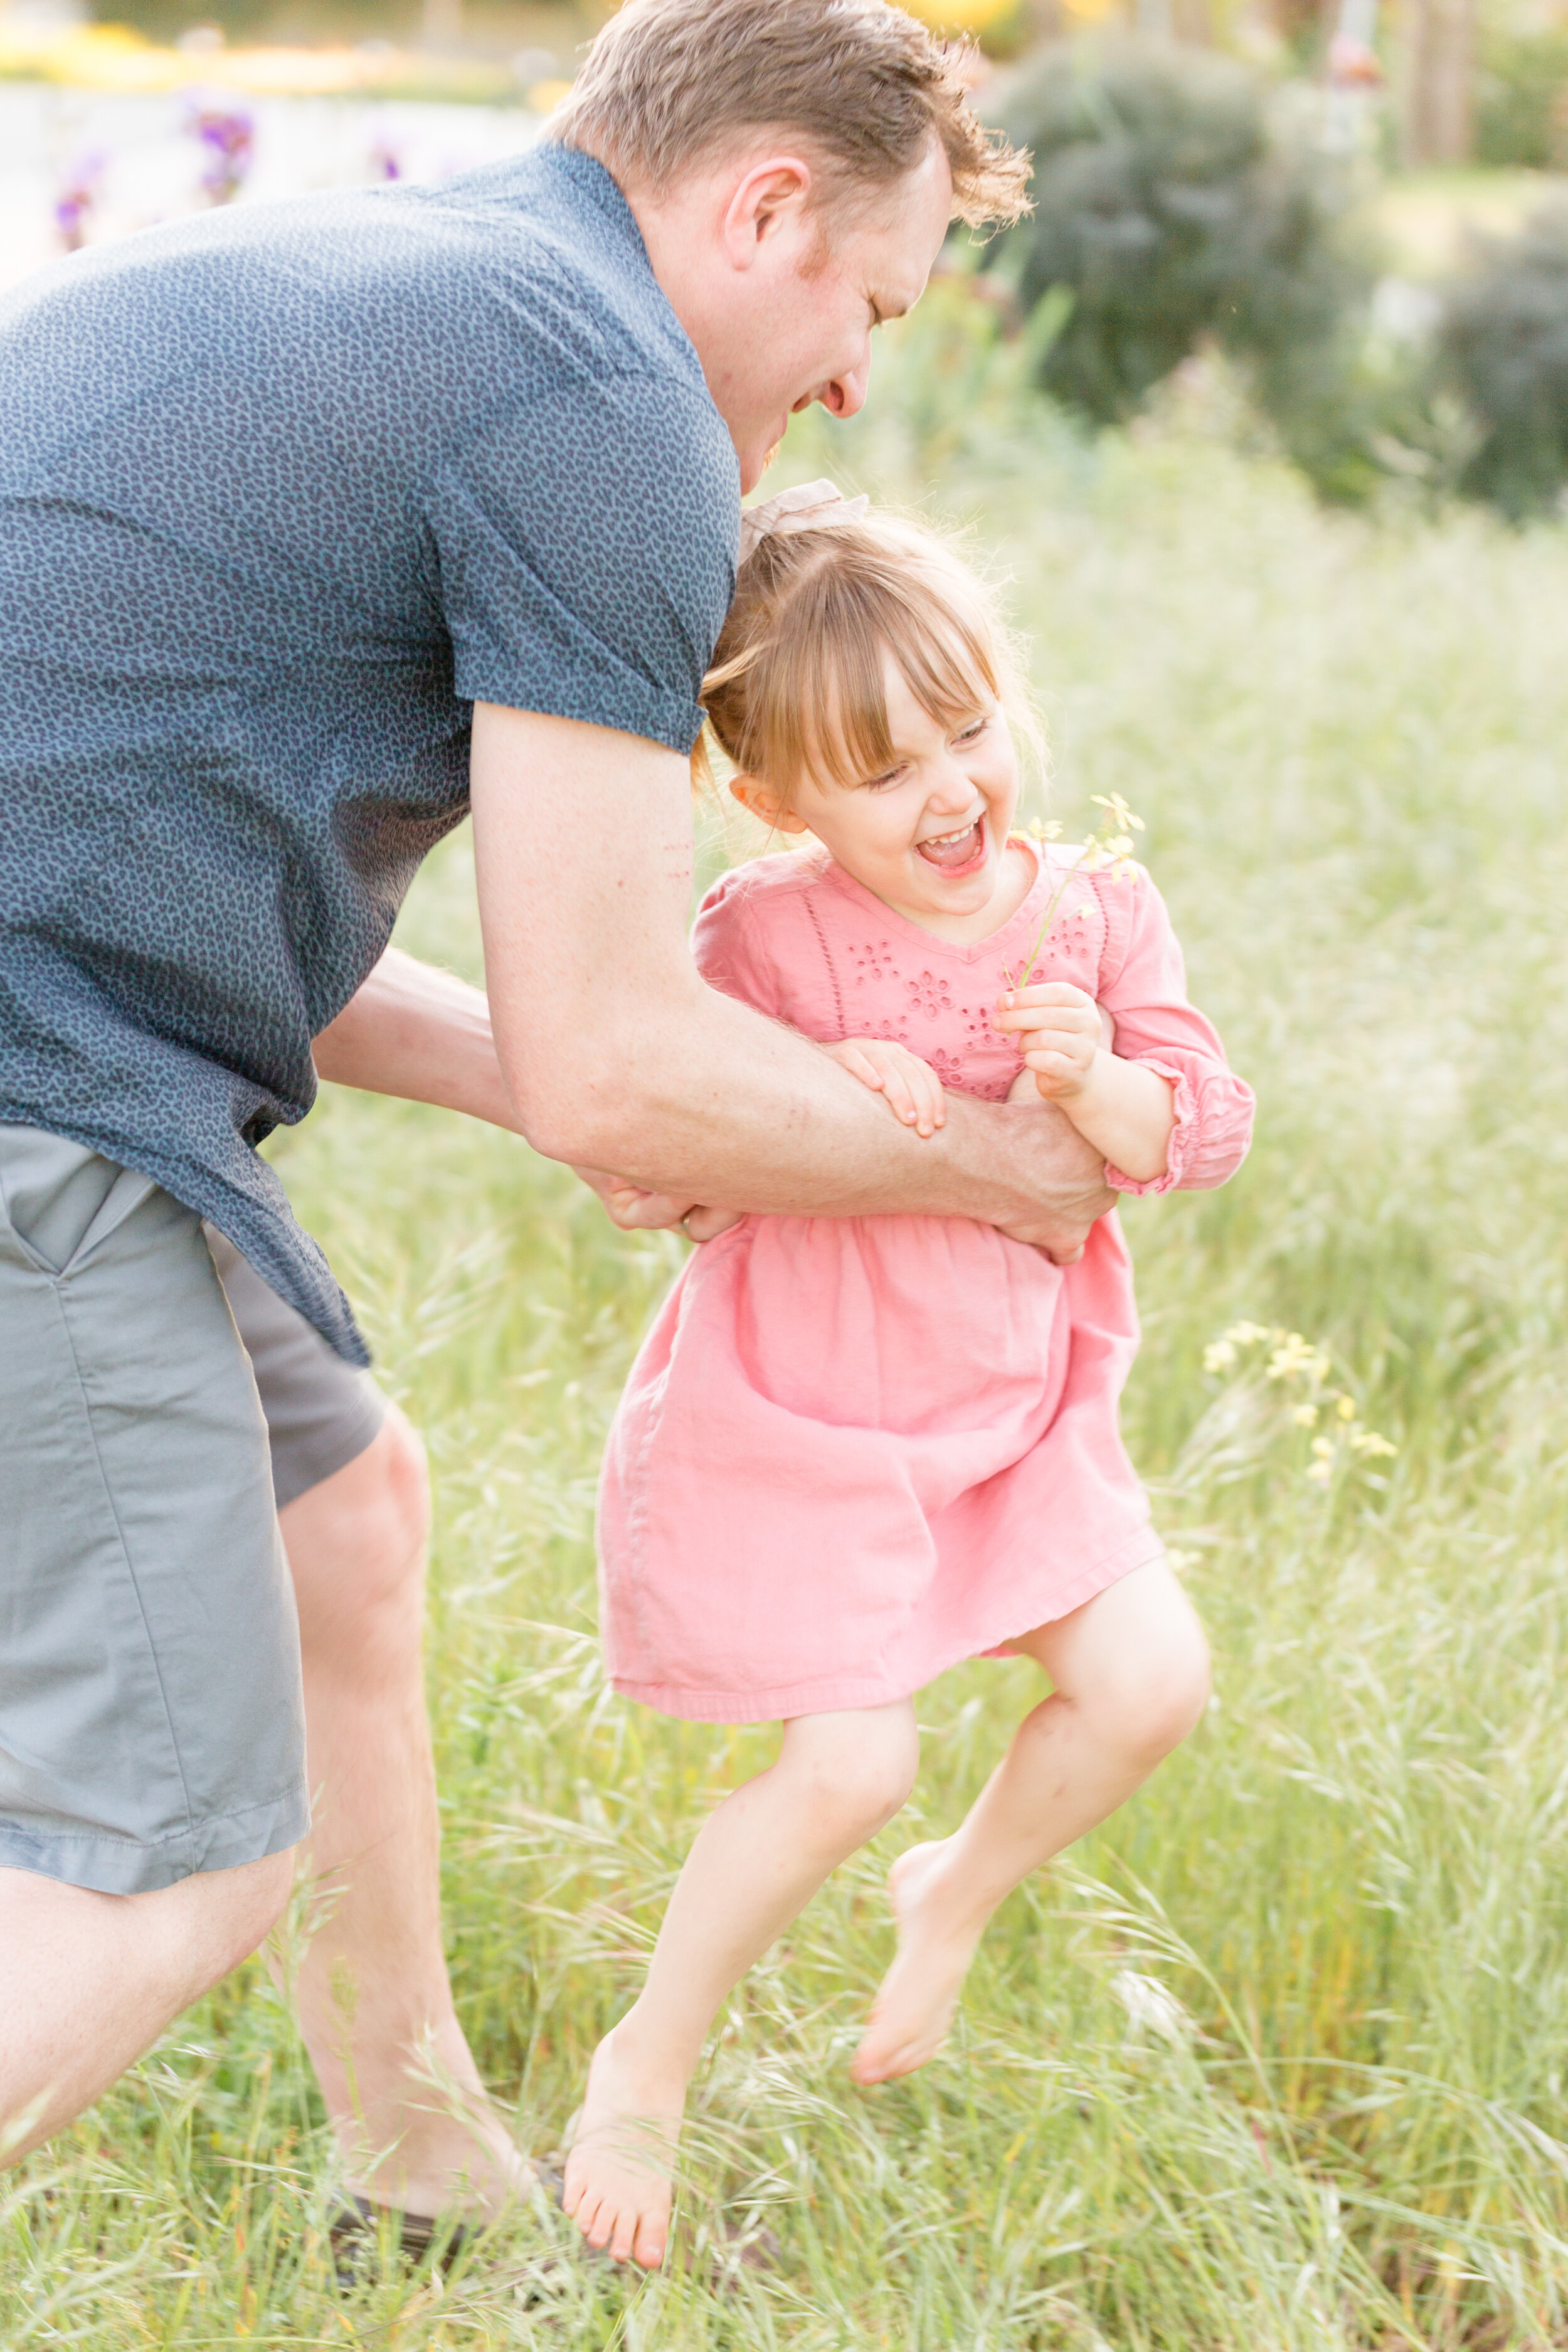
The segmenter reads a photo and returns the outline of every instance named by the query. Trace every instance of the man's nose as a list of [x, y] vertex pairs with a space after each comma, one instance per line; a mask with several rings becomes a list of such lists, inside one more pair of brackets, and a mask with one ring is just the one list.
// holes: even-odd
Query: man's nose
[[853, 416], [863, 407], [867, 396], [870, 366], [870, 352], [869, 348], [853, 369], [838, 373], [813, 394], [806, 396], [795, 404], [797, 411], [819, 401], [831, 415], [842, 419]]

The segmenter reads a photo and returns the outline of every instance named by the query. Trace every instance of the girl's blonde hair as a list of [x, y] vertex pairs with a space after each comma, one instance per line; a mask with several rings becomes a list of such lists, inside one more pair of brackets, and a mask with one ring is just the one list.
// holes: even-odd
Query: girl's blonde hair
[[[785, 805], [804, 774], [849, 786], [889, 770], [896, 758], [887, 709], [883, 656], [890, 656], [920, 707], [940, 723], [956, 723], [991, 698], [1000, 702], [1024, 746], [1043, 756], [1042, 736], [992, 595], [947, 541], [928, 530], [889, 516], [866, 515], [774, 530], [763, 538], [744, 562], [701, 696], [711, 735], [736, 770], [763, 781]], [[693, 756], [700, 777], [710, 773], [704, 741]]]

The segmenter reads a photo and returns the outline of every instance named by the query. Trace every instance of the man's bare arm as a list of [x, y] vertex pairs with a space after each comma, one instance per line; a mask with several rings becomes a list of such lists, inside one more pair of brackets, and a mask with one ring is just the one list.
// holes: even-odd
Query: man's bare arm
[[479, 900], [496, 1050], [521, 1130], [548, 1157], [620, 1173], [658, 1195], [784, 1213], [923, 1213], [974, 1216], [1068, 1254], [1110, 1203], [1099, 1157], [1050, 1109], [1013, 1109], [950, 1097], [947, 1126], [927, 1139], [901, 1128], [879, 1099], [808, 1043], [703, 984], [691, 961], [686, 935], [694, 851], [686, 762], [652, 743], [571, 721], [477, 705], [473, 725], [472, 795]]
[[346, 1007], [313, 1041], [312, 1055], [321, 1078], [381, 1094], [429, 1102], [520, 1133], [523, 1130], [496, 1055], [488, 1002], [483, 991], [390, 948]]

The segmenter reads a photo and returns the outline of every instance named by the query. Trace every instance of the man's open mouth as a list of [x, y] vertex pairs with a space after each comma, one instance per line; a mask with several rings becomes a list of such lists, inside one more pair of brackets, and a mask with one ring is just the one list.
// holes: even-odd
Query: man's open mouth
[[917, 844], [918, 854], [928, 863], [947, 873], [961, 872], [982, 860], [985, 851], [984, 822], [983, 816], [960, 832], [935, 837]]

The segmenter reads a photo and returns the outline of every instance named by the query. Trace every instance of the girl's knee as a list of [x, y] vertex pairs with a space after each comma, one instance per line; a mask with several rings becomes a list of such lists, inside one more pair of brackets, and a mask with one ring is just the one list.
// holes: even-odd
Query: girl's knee
[[1123, 1749], [1130, 1761], [1150, 1769], [1190, 1735], [1206, 1707], [1211, 1689], [1210, 1656], [1201, 1624], [1169, 1567], [1160, 1562], [1135, 1572], [1088, 1604], [1059, 1653], [1041, 1656], [1062, 1695], [1094, 1718], [1105, 1738]]
[[1146, 1738], [1163, 1756], [1184, 1741], [1204, 1717], [1212, 1693], [1212, 1667], [1207, 1645], [1200, 1631], [1195, 1630], [1163, 1662], [1156, 1686], [1149, 1692]]
[[892, 1707], [800, 1720], [789, 1726], [791, 1761], [802, 1773], [811, 1813], [831, 1843], [852, 1848], [876, 1835], [906, 1802], [913, 1786], [919, 1762], [919, 1740], [911, 1708]]
[[1102, 1688], [1101, 1704], [1115, 1723], [1120, 1738], [1135, 1758], [1152, 1766], [1184, 1742], [1205, 1714], [1212, 1689], [1212, 1671], [1208, 1647], [1200, 1625], [1190, 1611], [1151, 1630], [1147, 1642], [1132, 1642]]

